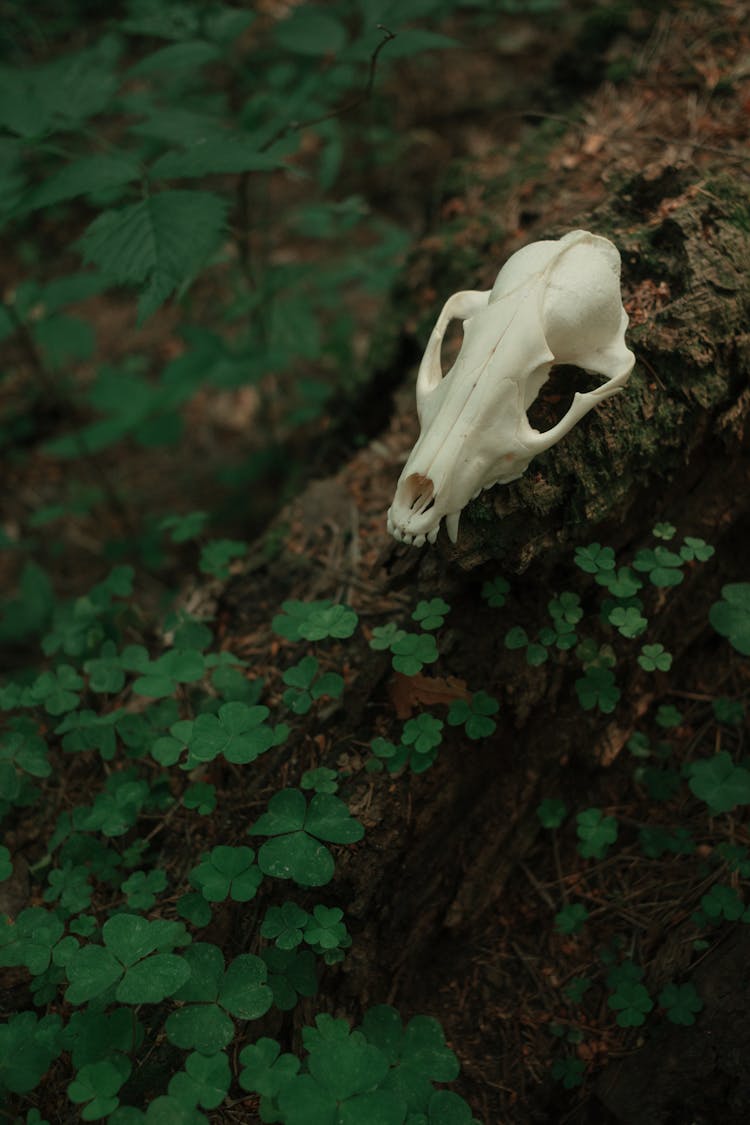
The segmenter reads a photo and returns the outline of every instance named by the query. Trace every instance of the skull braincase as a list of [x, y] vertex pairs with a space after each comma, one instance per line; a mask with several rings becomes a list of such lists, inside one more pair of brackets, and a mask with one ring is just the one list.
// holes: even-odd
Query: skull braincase
[[[420, 546], [427, 540], [434, 542], [444, 515], [449, 536], [455, 543], [461, 509], [483, 489], [519, 478], [533, 458], [559, 441], [590, 409], [625, 387], [635, 361], [623, 338], [628, 321], [620, 296], [620, 256], [613, 243], [602, 237], [576, 229], [557, 241], [538, 241], [520, 250], [504, 264], [491, 291], [465, 291], [454, 294], [444, 305], [428, 343], [417, 377], [417, 408], [421, 432], [401, 474], [388, 516], [388, 528], [397, 539]], [[555, 426], [541, 434], [530, 426], [526, 412], [547, 380], [553, 363], [574, 364], [605, 379], [593, 392], [576, 393], [568, 413]], [[440, 353], [445, 330], [452, 319], [463, 320], [463, 342], [453, 367], [443, 376]]]

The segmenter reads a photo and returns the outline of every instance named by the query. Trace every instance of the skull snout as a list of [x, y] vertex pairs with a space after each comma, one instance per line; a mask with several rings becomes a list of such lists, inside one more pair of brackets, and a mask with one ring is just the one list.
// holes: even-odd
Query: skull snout
[[388, 514], [389, 530], [402, 541], [421, 546], [427, 538], [434, 541], [440, 521], [435, 519], [435, 491], [433, 480], [417, 471], [403, 478], [398, 484], [392, 505]]

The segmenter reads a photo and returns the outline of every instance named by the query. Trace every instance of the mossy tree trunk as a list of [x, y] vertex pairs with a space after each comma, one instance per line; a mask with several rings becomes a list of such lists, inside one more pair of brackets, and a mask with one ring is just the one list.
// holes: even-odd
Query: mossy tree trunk
[[[388, 540], [384, 512], [417, 429], [408, 392], [388, 432], [356, 455], [335, 478], [313, 484], [280, 516], [248, 566], [219, 596], [228, 647], [248, 634], [269, 639], [268, 616], [287, 598], [348, 600], [365, 627], [335, 651], [349, 682], [343, 706], [298, 721], [293, 747], [268, 760], [291, 782], [310, 765], [336, 765], [351, 777], [344, 794], [367, 826], [366, 844], [339, 860], [337, 878], [356, 940], [344, 971], [330, 982], [329, 1002], [355, 1014], [362, 1005], [389, 1000], [413, 1011], [452, 974], [470, 973], [489, 918], [497, 916], [508, 877], [521, 865], [541, 829], [534, 810], [544, 795], [570, 794], [575, 806], [619, 753], [651, 696], [648, 679], [633, 660], [617, 668], [622, 700], [613, 716], [582, 712], [576, 698], [572, 656], [531, 669], [503, 646], [508, 619], [495, 616], [480, 595], [482, 581], [500, 574], [512, 582], [507, 611], [531, 633], [543, 622], [549, 597], [573, 583], [573, 547], [596, 540], [625, 553], [645, 545], [654, 522], [667, 521], [714, 544], [718, 554], [707, 574], [691, 573], [659, 613], [659, 638], [674, 655], [677, 670], [706, 628], [706, 610], [724, 582], [737, 578], [737, 553], [748, 541], [750, 391], [748, 387], [750, 284], [750, 194], [719, 174], [714, 179], [669, 169], [654, 180], [635, 179], [593, 214], [570, 214], [568, 225], [535, 229], [534, 237], [554, 237], [579, 226], [610, 236], [622, 252], [624, 298], [633, 322], [628, 339], [638, 359], [628, 390], [588, 416], [566, 440], [532, 464], [524, 480], [488, 492], [465, 511], [455, 547], [442, 532], [435, 548], [418, 550]], [[404, 718], [450, 696], [449, 677], [495, 696], [501, 704], [496, 734], [477, 744], [447, 726], [439, 760], [427, 773], [389, 778], [364, 772], [370, 738], [380, 734], [397, 741]], [[440, 641], [440, 662], [416, 682], [392, 673], [388, 656], [371, 650], [364, 635], [371, 626], [395, 620], [406, 628], [417, 600], [442, 596], [453, 609]], [[501, 241], [491, 227], [475, 231], [475, 276], [464, 278], [463, 287], [490, 285], [500, 261], [486, 252]], [[502, 1105], [471, 1085], [471, 1059], [467, 1090], [494, 1120]], [[424, 251], [406, 272], [430, 286], [430, 264]], [[426, 324], [432, 314], [414, 297], [405, 315]], [[299, 656], [282, 650], [276, 656], [281, 668]], [[472, 253], [462, 239], [463, 261]]]

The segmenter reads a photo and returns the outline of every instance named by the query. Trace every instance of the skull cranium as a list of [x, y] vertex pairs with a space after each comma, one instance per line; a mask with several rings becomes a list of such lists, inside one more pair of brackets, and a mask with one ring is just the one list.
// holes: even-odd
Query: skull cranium
[[[623, 338], [628, 321], [620, 296], [620, 254], [608, 239], [576, 229], [559, 240], [534, 242], [514, 254], [502, 268], [491, 291], [462, 291], [449, 298], [439, 316], [420, 365], [416, 389], [420, 434], [400, 477], [388, 516], [388, 530], [398, 539], [418, 546], [435, 541], [443, 516], [450, 540], [456, 542], [460, 512], [481, 490], [519, 478], [534, 457], [559, 441], [589, 410], [625, 387], [635, 361]], [[604, 377], [605, 382], [591, 392], [576, 393], [567, 414], [544, 434], [531, 427], [526, 412], [547, 380], [553, 363], [575, 365]], [[464, 340], [453, 368], [443, 377], [440, 358], [443, 336], [451, 319], [463, 320]]]

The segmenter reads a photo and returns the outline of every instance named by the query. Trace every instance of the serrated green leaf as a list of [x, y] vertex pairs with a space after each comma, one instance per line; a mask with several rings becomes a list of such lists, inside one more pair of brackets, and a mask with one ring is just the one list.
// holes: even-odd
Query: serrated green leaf
[[27, 205], [29, 210], [35, 210], [83, 195], [91, 195], [103, 190], [110, 191], [139, 179], [142, 173], [137, 161], [125, 155], [103, 153], [95, 156], [85, 157], [72, 161], [58, 172], [48, 177], [30, 194]]
[[177, 287], [188, 279], [218, 247], [224, 228], [226, 205], [220, 198], [206, 192], [184, 191], [165, 191], [123, 208], [104, 212], [88, 227], [79, 243], [86, 262], [93, 263], [114, 282], [145, 285], [139, 304], [138, 321], [141, 325]]

